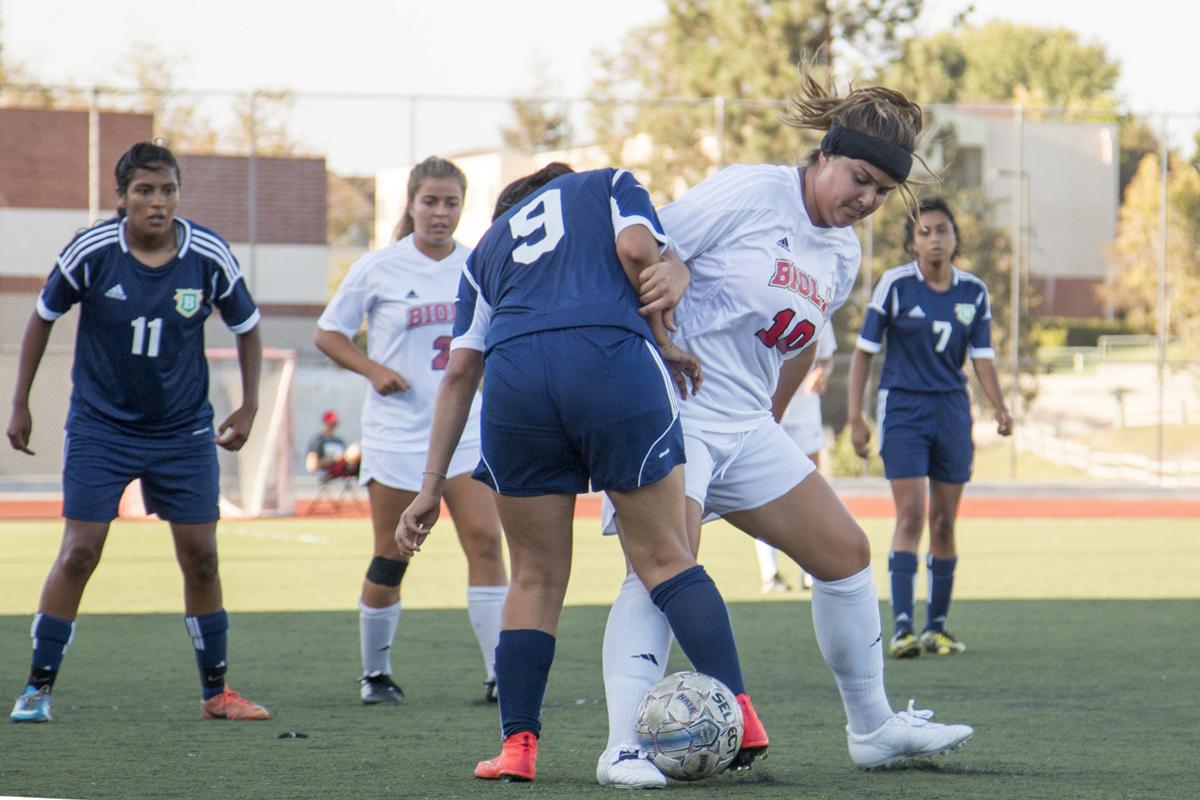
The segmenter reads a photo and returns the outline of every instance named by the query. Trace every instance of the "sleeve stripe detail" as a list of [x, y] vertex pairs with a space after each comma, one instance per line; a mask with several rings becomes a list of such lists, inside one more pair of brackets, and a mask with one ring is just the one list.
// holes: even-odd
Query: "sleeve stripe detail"
[[60, 263], [68, 265], [72, 269], [80, 258], [80, 251], [90, 248], [97, 243], [110, 244], [119, 240], [119, 222], [114, 221], [83, 232], [72, 242], [66, 248], [59, 257]]
[[885, 272], [880, 279], [870, 299], [870, 304], [878, 308], [882, 311], [888, 294], [896, 282], [901, 279], [913, 275], [917, 267], [914, 262], [891, 269]]
[[69, 270], [60, 262], [58, 265], [58, 269], [63, 276], [77, 292], [81, 291], [80, 286], [71, 274]]
[[968, 355], [973, 359], [990, 359], [994, 360], [995, 356], [994, 348], [968, 348]]
[[197, 243], [206, 245], [211, 249], [219, 252], [235, 274], [240, 273], [240, 269], [236, 260], [231, 250], [225, 241], [214, 235], [198, 229], [193, 229], [192, 236], [193, 245]]
[[36, 303], [36, 312], [40, 318], [47, 322], [53, 322], [63, 315], [63, 312], [57, 312], [49, 308], [45, 303], [40, 293]]
[[463, 266], [462, 271], [463, 276], [473, 288], [482, 299], [483, 294], [479, 285], [470, 271], [469, 266], [465, 265]]
[[870, 341], [860, 335], [856, 341], [856, 348], [865, 352], [872, 354], [878, 353], [882, 348], [882, 344]]
[[236, 264], [227, 250], [223, 252], [209, 245], [197, 236], [193, 239], [192, 249], [214, 261], [221, 269], [229, 286], [223, 294], [222, 298], [228, 295], [241, 276]]
[[118, 235], [116, 229], [112, 228], [107, 236], [99, 238], [93, 238], [90, 244], [85, 247], [76, 247], [70, 248], [69, 252], [59, 256], [57, 263], [59, 268], [63, 275], [78, 292], [81, 288], [72, 274], [86, 259], [90, 255], [94, 252], [109, 246], [118, 241]]
[[614, 239], [625, 229], [637, 225], [643, 225], [661, 245], [660, 250], [670, 244], [668, 237], [656, 229], [651, 221], [645, 217], [640, 215], [622, 216], [615, 200], [610, 198], [610, 202], [614, 235]]
[[259, 311], [257, 307], [245, 321], [237, 325], [232, 325], [228, 326], [232, 333], [240, 335], [247, 332], [255, 327], [260, 320], [261, 316]]

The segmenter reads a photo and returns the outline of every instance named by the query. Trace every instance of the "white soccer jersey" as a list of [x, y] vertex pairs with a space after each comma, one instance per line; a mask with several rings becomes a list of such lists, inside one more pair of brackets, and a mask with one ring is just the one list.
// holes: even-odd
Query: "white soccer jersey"
[[[364, 447], [393, 452], [426, 451], [438, 388], [449, 359], [459, 279], [470, 250], [459, 243], [447, 258], [436, 262], [417, 249], [411, 235], [383, 248], [366, 254], [354, 264], [317, 323], [320, 328], [354, 337], [365, 314], [367, 321], [368, 357], [398, 372], [411, 385], [408, 391], [382, 396], [369, 387], [364, 403], [362, 417], [362, 439]], [[479, 417], [481, 401], [476, 395], [460, 444], [477, 446], [480, 438]]]
[[812, 223], [803, 204], [801, 176], [797, 167], [735, 165], [716, 173], [659, 211], [664, 228], [692, 272], [692, 282], [676, 312], [676, 342], [703, 361], [705, 378], [700, 394], [680, 404], [685, 426], [725, 433], [752, 430], [771, 416], [771, 400], [783, 362], [812, 343], [835, 310], [847, 300], [861, 264], [861, 247], [850, 228], [819, 228]]

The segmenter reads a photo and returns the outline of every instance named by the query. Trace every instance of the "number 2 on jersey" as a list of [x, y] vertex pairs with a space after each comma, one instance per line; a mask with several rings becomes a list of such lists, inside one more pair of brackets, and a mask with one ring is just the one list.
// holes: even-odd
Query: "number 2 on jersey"
[[[159, 355], [161, 333], [163, 322], [162, 318], [156, 318], [147, 322], [146, 317], [139, 317], [130, 322], [134, 330], [131, 351], [133, 355], [155, 358]], [[146, 342], [146, 329], [149, 328], [148, 346]]]
[[786, 353], [803, 348], [815, 335], [815, 327], [811, 321], [803, 319], [799, 322], [789, 331], [787, 330], [796, 316], [796, 311], [792, 309], [784, 309], [776, 313], [773, 324], [769, 329], [765, 328], [757, 331], [755, 335], [768, 348], [778, 347], [781, 353]]
[[[561, 190], [553, 189], [545, 192], [523, 207], [509, 219], [510, 232], [515, 240], [528, 237], [540, 229], [544, 229], [546, 235], [534, 243], [524, 242], [512, 250], [512, 257], [515, 262], [523, 264], [531, 264], [541, 256], [553, 250], [564, 236], [565, 230], [562, 213]], [[533, 213], [540, 208], [540, 213]]]
[[431, 368], [434, 370], [446, 370], [450, 355], [450, 347], [453, 337], [448, 335], [437, 337], [433, 343], [433, 347], [438, 353], [431, 362]]

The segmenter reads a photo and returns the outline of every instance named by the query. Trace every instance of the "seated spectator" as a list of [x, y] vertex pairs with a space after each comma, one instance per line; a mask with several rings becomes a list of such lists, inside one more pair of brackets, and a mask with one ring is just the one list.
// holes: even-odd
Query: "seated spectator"
[[336, 412], [329, 410], [322, 417], [322, 427], [320, 432], [314, 435], [308, 444], [305, 465], [308, 472], [320, 472], [329, 477], [352, 477], [358, 475], [362, 451], [357, 443], [347, 446], [343, 439], [335, 435], [335, 430], [339, 422]]

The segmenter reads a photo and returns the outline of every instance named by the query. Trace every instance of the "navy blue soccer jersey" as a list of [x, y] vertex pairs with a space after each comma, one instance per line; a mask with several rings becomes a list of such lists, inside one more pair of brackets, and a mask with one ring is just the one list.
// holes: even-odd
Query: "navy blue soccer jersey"
[[78, 303], [81, 308], [72, 374], [73, 386], [67, 429], [103, 432], [107, 428], [152, 437], [211, 433], [212, 409], [208, 399], [208, 369], [204, 351], [203, 325], [215, 306], [227, 326], [237, 335], [253, 329], [260, 315], [241, 277], [239, 266], [226, 243], [213, 232], [177, 216], [175, 228], [179, 249], [173, 261], [157, 269], [144, 266], [132, 255], [126, 237], [126, 221], [119, 218], [100, 223], [78, 234], [59, 256], [36, 303], [38, 316], [51, 323]]
[[879, 388], [926, 392], [962, 391], [967, 384], [963, 367], [967, 354], [973, 359], [994, 358], [990, 337], [990, 306], [987, 289], [981, 279], [954, 267], [952, 285], [945, 292], [933, 290], [925, 280], [916, 261], [885, 272], [876, 286], [866, 311], [857, 347], [871, 354], [879, 352], [887, 335], [887, 349]]
[[632, 225], [644, 225], [664, 246], [668, 241], [647, 191], [628, 170], [605, 169], [559, 176], [526, 198], [496, 220], [467, 260], [460, 283], [452, 349], [466, 348], [489, 352], [497, 344], [518, 336], [541, 331], [588, 326], [623, 327], [652, 341], [652, 335], [646, 321], [637, 314], [638, 298], [618, 259], [614, 244], [619, 232]]

